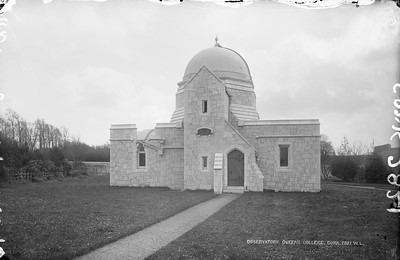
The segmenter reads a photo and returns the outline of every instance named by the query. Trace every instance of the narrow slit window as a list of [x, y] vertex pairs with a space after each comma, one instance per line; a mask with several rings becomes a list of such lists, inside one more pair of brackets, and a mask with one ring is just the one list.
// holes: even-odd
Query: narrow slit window
[[138, 158], [138, 164], [139, 168], [142, 168], [146, 167], [146, 155], [145, 150], [143, 144], [140, 144], [138, 154], [139, 155]]
[[202, 100], [202, 113], [207, 113], [208, 111], [208, 104], [207, 100]]
[[289, 149], [288, 151], [289, 146], [280, 146], [280, 167], [288, 167], [288, 163]]
[[208, 157], [206, 156], [202, 156], [202, 170], [207, 170], [208, 166]]

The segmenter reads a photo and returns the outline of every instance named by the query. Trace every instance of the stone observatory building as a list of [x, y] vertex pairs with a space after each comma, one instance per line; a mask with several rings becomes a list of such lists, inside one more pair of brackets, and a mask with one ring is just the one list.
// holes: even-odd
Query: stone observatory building
[[176, 107], [169, 123], [157, 123], [154, 129], [138, 132], [135, 124], [124, 124], [112, 125], [110, 131], [110, 186], [169, 187], [173, 189], [212, 190], [216, 193], [272, 190], [277, 191], [294, 191], [315, 192], [320, 191], [320, 124], [318, 119], [286, 120], [260, 120], [256, 107], [256, 97], [249, 67], [243, 57], [232, 49], [222, 47], [216, 38], [215, 46], [201, 51], [190, 60], [185, 70], [182, 81], [178, 82], [178, 89], [176, 93]]

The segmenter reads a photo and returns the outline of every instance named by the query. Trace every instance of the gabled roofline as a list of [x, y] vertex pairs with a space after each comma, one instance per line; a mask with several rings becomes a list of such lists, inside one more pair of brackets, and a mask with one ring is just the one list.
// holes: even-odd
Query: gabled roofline
[[232, 124], [225, 120], [225, 121], [238, 136], [248, 145], [256, 152], [258, 151], [256, 149], [243, 135], [236, 129], [235, 128]]
[[181, 89], [185, 89], [188, 84], [203, 70], [203, 68], [205, 69], [216, 79], [224, 86], [225, 93], [230, 97], [231, 97], [228, 93], [226, 89], [227, 89], [227, 86], [221, 80], [221, 79], [212, 72], [207, 66], [203, 65], [202, 66], [197, 73], [194, 74], [184, 85], [179, 87], [178, 90]]

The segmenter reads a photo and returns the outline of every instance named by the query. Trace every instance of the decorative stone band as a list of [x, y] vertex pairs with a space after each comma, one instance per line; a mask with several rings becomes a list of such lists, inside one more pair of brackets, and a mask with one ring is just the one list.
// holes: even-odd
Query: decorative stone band
[[[221, 80], [228, 79], [230, 79], [234, 81], [238, 81], [242, 82], [251, 83], [252, 85], [252, 79], [248, 77], [248, 76], [241, 73], [223, 70], [212, 70], [208, 69], [204, 64], [204, 66], [198, 70], [200, 71], [203, 67], [205, 67], [211, 72], [218, 78]], [[178, 82], [177, 85], [181, 87], [182, 86], [183, 86], [193, 78], [198, 72], [196, 73], [192, 73], [185, 76], [182, 81]]]
[[215, 153], [214, 164], [214, 170], [218, 170], [222, 169], [223, 161], [223, 153]]
[[112, 124], [110, 130], [122, 129], [120, 130], [125, 129], [134, 129], [136, 128], [136, 124]]
[[154, 128], [182, 128], [183, 126], [182, 122], [171, 122], [169, 123], [156, 123], [156, 127]]
[[[220, 78], [220, 81], [228, 88], [245, 91], [252, 92], [254, 92], [254, 88], [253, 83], [252, 81], [244, 81], [244, 82], [233, 79], [227, 78]], [[179, 85], [176, 95], [183, 93], [185, 88], [186, 84], [180, 85], [178, 84], [183, 83], [181, 82], [177, 84]], [[186, 82], [182, 82], [184, 83], [186, 83]]]
[[250, 87], [240, 86], [242, 85], [237, 85], [226, 83], [225, 85], [227, 89], [233, 89], [242, 91], [253, 92], [254, 94], [254, 89]]
[[243, 121], [252, 120], [258, 120], [259, 118], [258, 112], [256, 111], [255, 107], [246, 106], [242, 105], [235, 104], [231, 104], [230, 109], [233, 114], [240, 120], [245, 120]]
[[[255, 108], [253, 107], [235, 104], [231, 104], [230, 111], [240, 120], [251, 120], [249, 121], [257, 120], [259, 119], [259, 115]], [[184, 118], [184, 109], [183, 107], [175, 110], [171, 118], [170, 124], [171, 123], [176, 123], [181, 122]]]
[[184, 149], [184, 146], [164, 146], [163, 149]]
[[293, 138], [308, 137], [312, 137], [319, 138], [322, 136], [320, 135], [264, 135], [260, 136], [256, 136], [256, 139], [263, 138]]
[[116, 138], [112, 139], [109, 139], [109, 141], [136, 141], [134, 139], [128, 138]]
[[271, 125], [269, 126], [278, 125], [320, 125], [319, 120], [317, 119], [301, 119], [297, 120], [253, 120], [255, 121], [247, 120], [248, 121], [240, 120], [238, 122], [238, 126], [242, 126], [259, 125]]
[[184, 107], [180, 108], [177, 108], [174, 112], [171, 118], [171, 121], [169, 122], [174, 123], [179, 122], [183, 120], [184, 116]]
[[251, 80], [238, 79], [234, 78], [226, 77], [220, 77], [221, 80], [226, 84], [230, 84], [240, 86], [242, 86], [254, 89], [253, 81]]

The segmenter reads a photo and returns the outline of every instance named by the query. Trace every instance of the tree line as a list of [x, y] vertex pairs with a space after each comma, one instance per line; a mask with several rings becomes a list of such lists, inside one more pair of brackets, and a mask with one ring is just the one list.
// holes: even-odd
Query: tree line
[[5, 115], [6, 116], [0, 115], [0, 131], [3, 137], [13, 140], [17, 143], [18, 146], [27, 146], [29, 150], [51, 148], [61, 146], [67, 141], [69, 141], [69, 136], [68, 129], [63, 126], [58, 128], [50, 124], [46, 123], [44, 119], [38, 119], [34, 122], [28, 122], [16, 112], [10, 109], [8, 109]]
[[43, 119], [38, 119], [33, 122], [29, 122], [15, 111], [8, 109], [4, 115], [0, 115], [0, 156], [3, 160], [1, 163], [3, 174], [0, 171], [0, 175], [5, 175], [7, 170], [8, 174], [24, 170], [30, 170], [59, 171], [68, 173], [71, 169], [71, 164], [66, 161], [80, 162], [81, 161], [109, 161], [110, 157], [109, 143], [103, 145], [95, 146], [90, 146], [81, 141], [77, 138], [70, 135], [68, 130], [65, 126], [57, 127], [48, 123]]
[[[45, 122], [45, 119], [38, 119], [33, 122], [29, 122], [15, 111], [8, 109], [5, 115], [0, 115], [0, 156], [3, 160], [0, 164], [0, 181], [6, 175], [14, 174], [20, 171], [53, 171], [62, 172], [67, 175], [71, 169], [71, 163], [67, 163], [67, 161], [79, 162], [84, 161], [90, 161], [109, 162], [110, 158], [110, 148], [108, 143], [100, 146], [90, 146], [81, 141], [77, 138], [70, 135], [69, 131], [65, 126], [57, 127]], [[336, 152], [331, 143], [326, 135], [322, 135], [320, 143], [321, 169], [321, 174], [323, 178], [327, 179], [333, 176], [337, 177], [345, 181], [352, 181], [354, 180], [372, 182], [381, 182], [385, 184], [389, 169], [381, 157], [376, 153], [374, 153], [374, 143], [369, 145], [361, 142], [350, 144], [345, 136]]]
[[347, 137], [343, 137], [340, 147], [335, 151], [331, 143], [326, 135], [322, 135], [320, 143], [321, 151], [320, 155], [321, 157], [321, 174], [324, 179], [328, 179], [333, 176], [341, 179], [344, 181], [353, 181], [377, 183], [387, 183], [386, 179], [391, 170], [389, 168], [385, 163], [384, 159], [375, 151], [373, 142], [369, 145], [365, 143], [361, 142], [350, 144]]

